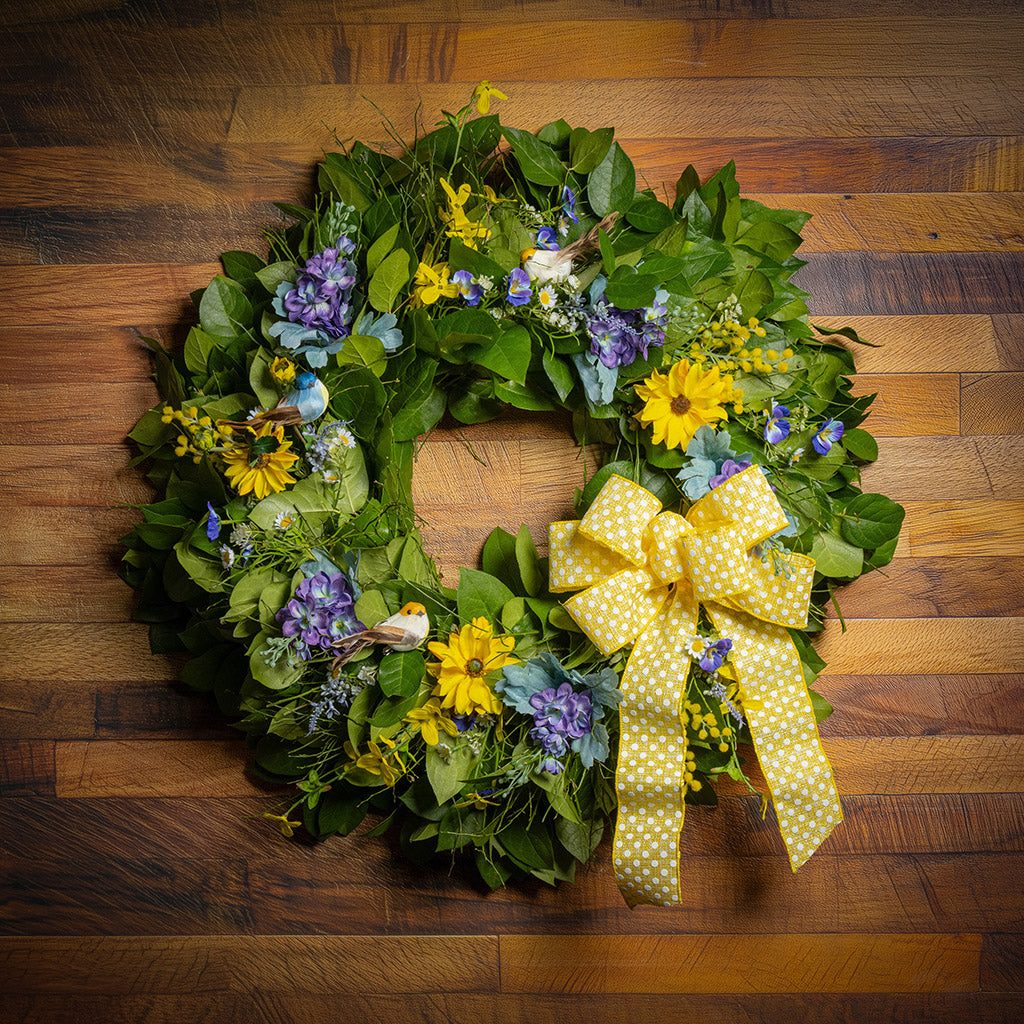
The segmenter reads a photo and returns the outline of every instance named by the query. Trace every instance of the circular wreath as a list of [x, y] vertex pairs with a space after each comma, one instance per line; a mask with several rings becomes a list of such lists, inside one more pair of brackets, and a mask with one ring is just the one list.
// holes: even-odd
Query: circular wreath
[[[790, 629], [809, 685], [824, 665], [809, 642], [838, 586], [891, 560], [904, 511], [887, 498], [859, 490], [860, 467], [877, 457], [876, 443], [861, 426], [874, 396], [851, 396], [852, 355], [833, 335], [860, 342], [854, 331], [809, 326], [804, 292], [791, 282], [806, 215], [740, 198], [732, 162], [701, 185], [692, 165], [681, 174], [670, 203], [637, 186], [634, 167], [607, 127], [593, 132], [555, 120], [535, 134], [502, 125], [489, 108], [497, 90], [482, 82], [468, 105], [395, 155], [360, 143], [324, 157], [313, 207], [280, 206], [292, 226], [268, 233], [270, 261], [243, 251], [222, 254], [224, 272], [194, 297], [199, 320], [176, 355], [151, 342], [162, 401], [130, 433], [162, 498], [142, 507], [143, 520], [125, 537], [124, 578], [140, 591], [136, 617], [150, 624], [153, 651], [186, 650], [185, 683], [209, 692], [253, 745], [256, 775], [295, 787], [293, 797], [266, 814], [289, 837], [300, 827], [317, 839], [350, 832], [372, 811], [381, 817], [367, 835], [398, 827], [402, 851], [418, 862], [464, 850], [492, 889], [529, 874], [552, 884], [592, 857], [616, 803], [614, 781], [624, 650], [603, 654], [550, 590], [549, 569], [528, 530], [491, 532], [477, 568], [461, 568], [456, 587], [445, 586], [422, 544], [410, 491], [416, 440], [447, 415], [464, 425], [493, 419], [508, 406], [542, 414], [567, 410], [578, 443], [600, 446], [602, 463], [574, 500], [582, 515], [609, 479], [625, 478], [682, 512], [739, 472], [763, 473], [785, 513], [786, 526], [754, 548], [764, 565], [781, 577], [792, 551], [816, 560], [807, 629]], [[681, 714], [686, 733], [685, 801], [713, 805], [718, 775], [744, 780], [750, 731], [730, 644], [703, 611], [685, 652], [693, 661]], [[812, 691], [818, 721], [832, 708]]]

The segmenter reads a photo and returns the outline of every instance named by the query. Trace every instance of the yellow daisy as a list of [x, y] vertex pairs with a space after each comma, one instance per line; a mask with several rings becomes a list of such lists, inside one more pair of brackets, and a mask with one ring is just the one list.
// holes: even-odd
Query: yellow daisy
[[272, 493], [285, 490], [288, 484], [295, 483], [296, 479], [287, 471], [298, 459], [298, 455], [289, 451], [292, 441], [284, 441], [284, 428], [265, 421], [255, 432], [248, 428], [249, 433], [221, 454], [227, 466], [225, 473], [229, 481], [241, 496], [253, 492], [259, 500]]
[[439, 701], [436, 697], [431, 697], [422, 707], [414, 709], [407, 714], [405, 719], [414, 729], [418, 728], [425, 743], [431, 746], [436, 745], [440, 740], [439, 728], [453, 738], [458, 735], [458, 730], [454, 722], [444, 714]]
[[514, 637], [494, 637], [492, 624], [482, 617], [477, 617], [458, 633], [450, 633], [449, 643], [433, 642], [428, 645], [430, 652], [441, 661], [427, 665], [429, 671], [437, 677], [437, 683], [432, 693], [441, 698], [441, 707], [454, 709], [455, 714], [466, 715], [472, 713], [490, 714], [497, 713], [501, 706], [486, 677], [489, 673], [495, 673], [507, 665], [517, 663], [517, 659], [509, 656], [514, 646]]
[[641, 424], [653, 426], [653, 443], [663, 443], [669, 448], [686, 447], [698, 429], [705, 424], [713, 426], [729, 417], [724, 405], [734, 400], [737, 393], [730, 375], [721, 376], [717, 365], [708, 371], [685, 359], [670, 368], [665, 374], [655, 370], [642, 384], [636, 385], [635, 392], [646, 404], [637, 417]]

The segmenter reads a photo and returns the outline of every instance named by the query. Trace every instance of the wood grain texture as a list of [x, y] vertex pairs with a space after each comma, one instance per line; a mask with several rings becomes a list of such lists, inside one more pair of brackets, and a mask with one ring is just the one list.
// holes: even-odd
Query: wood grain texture
[[[97, 1020], [121, 1024], [379, 1021], [484, 1024], [700, 1020], [709, 1024], [1016, 1023], [1024, 1016], [1024, 542], [1024, 80], [1023, 13], [1018, 0], [864, 0], [856, 9], [821, 0], [457, 0], [275, 0], [43, 1], [0, 8], [8, 43], [0, 74], [0, 817], [0, 1023]], [[811, 291], [814, 323], [853, 327], [880, 348], [854, 346], [857, 394], [878, 393], [870, 426], [881, 449], [863, 484], [904, 501], [908, 512], [893, 564], [839, 594], [847, 631], [831, 616], [817, 645], [830, 663], [815, 685], [837, 708], [820, 729], [843, 795], [845, 821], [797, 876], [790, 872], [771, 810], [729, 781], [716, 809], [689, 808], [683, 840], [684, 902], [676, 910], [626, 909], [613, 881], [609, 835], [573, 886], [531, 885], [486, 897], [465, 868], [445, 860], [417, 868], [399, 859], [396, 841], [356, 835], [318, 845], [284, 839], [262, 815], [287, 795], [245, 774], [249, 750], [209, 699], [174, 682], [181, 660], [152, 655], [128, 588], [114, 576], [121, 537], [150, 493], [122, 436], [155, 396], [142, 334], [179, 349], [195, 316], [188, 292], [207, 283], [222, 248], [261, 248], [263, 226], [281, 222], [273, 201], [309, 202], [316, 159], [340, 137], [386, 138], [371, 99], [409, 136], [415, 110], [456, 109], [483, 77], [507, 89], [503, 120], [534, 130], [557, 114], [590, 127], [613, 123], [645, 186], [670, 190], [687, 162], [705, 177], [734, 157], [745, 196], [810, 213], [798, 282]], [[551, 519], [565, 517], [595, 455], [574, 449], [566, 417], [519, 415], [463, 429], [445, 426], [423, 440], [414, 485], [427, 543], [450, 579], [474, 561], [488, 531], [527, 523], [540, 541]]]

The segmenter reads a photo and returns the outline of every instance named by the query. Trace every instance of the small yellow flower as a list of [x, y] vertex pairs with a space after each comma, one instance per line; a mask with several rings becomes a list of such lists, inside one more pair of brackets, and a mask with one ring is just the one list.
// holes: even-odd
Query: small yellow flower
[[270, 368], [270, 373], [275, 382], [281, 385], [288, 384], [295, 380], [296, 372], [296, 368], [294, 363], [289, 359], [285, 357], [276, 357]]
[[452, 720], [443, 714], [439, 700], [435, 697], [431, 697], [422, 707], [414, 709], [406, 715], [405, 721], [414, 727], [418, 728], [423, 739], [428, 745], [433, 746], [439, 742], [439, 726], [449, 737], [457, 737], [458, 729]]
[[[369, 741], [367, 753], [360, 755], [350, 742], [346, 741], [344, 749], [355, 766], [375, 775], [379, 775], [388, 787], [393, 787], [400, 776], [396, 773], [395, 768], [389, 759], [393, 758], [403, 775], [406, 769], [395, 748], [395, 742], [385, 736], [379, 736], [377, 741]], [[388, 749], [382, 749], [382, 743]]]
[[483, 80], [475, 87], [473, 95], [476, 100], [476, 105], [478, 113], [485, 115], [489, 112], [491, 103], [491, 97], [501, 100], [507, 100], [508, 96], [500, 90], [492, 86], [490, 80]]
[[262, 816], [267, 819], [279, 822], [279, 830], [284, 837], [289, 838], [294, 835], [294, 829], [301, 825], [301, 821], [292, 821], [288, 819], [287, 815], [276, 815], [265, 811]]
[[646, 404], [637, 417], [642, 425], [653, 425], [653, 443], [663, 443], [669, 448], [685, 448], [701, 425], [715, 426], [718, 421], [729, 419], [724, 403], [740, 400], [743, 396], [735, 390], [731, 376], [721, 376], [717, 365], [707, 371], [685, 359], [673, 366], [664, 374], [656, 370], [643, 383], [635, 387], [636, 393]]
[[454, 709], [455, 713], [465, 715], [472, 713], [493, 714], [498, 712], [501, 706], [485, 676], [519, 660], [510, 656], [515, 641], [513, 637], [494, 637], [492, 624], [484, 617], [477, 617], [458, 633], [450, 633], [449, 643], [431, 642], [427, 649], [441, 661], [428, 664], [428, 669], [438, 680], [432, 694], [441, 697], [441, 707]]
[[423, 305], [430, 305], [442, 297], [453, 298], [458, 295], [458, 284], [449, 281], [450, 270], [447, 264], [441, 264], [431, 265], [421, 261], [414, 277], [414, 300]]

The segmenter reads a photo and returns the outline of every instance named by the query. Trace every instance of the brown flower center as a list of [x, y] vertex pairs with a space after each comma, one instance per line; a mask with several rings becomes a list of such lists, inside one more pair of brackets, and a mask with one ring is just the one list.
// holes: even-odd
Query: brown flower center
[[483, 665], [482, 661], [476, 657], [468, 661], [466, 667], [467, 673], [471, 675], [477, 675], [482, 671]]
[[682, 394], [673, 398], [670, 407], [673, 413], [680, 415], [684, 414], [691, 408], [691, 403], [689, 399]]

